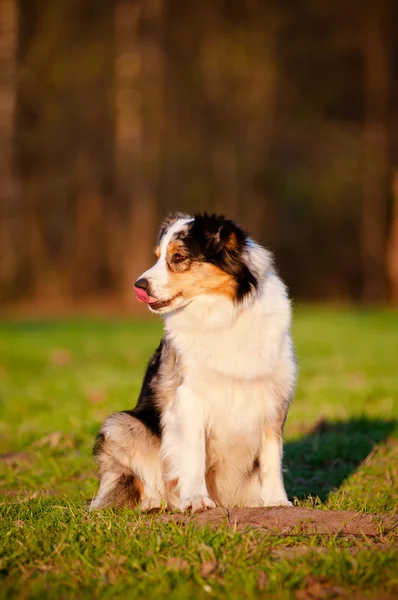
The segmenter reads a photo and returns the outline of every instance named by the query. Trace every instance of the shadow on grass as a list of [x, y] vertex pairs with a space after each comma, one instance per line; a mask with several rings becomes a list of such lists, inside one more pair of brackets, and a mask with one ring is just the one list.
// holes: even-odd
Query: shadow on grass
[[382, 442], [393, 432], [397, 424], [394, 420], [375, 419], [363, 417], [346, 421], [332, 421], [322, 420], [305, 436], [297, 440], [285, 443], [284, 452], [284, 464], [287, 469], [285, 476], [286, 491], [289, 497], [296, 497], [302, 501], [310, 495], [319, 497], [324, 503], [330, 492], [338, 488], [349, 475], [354, 472], [378, 444]]

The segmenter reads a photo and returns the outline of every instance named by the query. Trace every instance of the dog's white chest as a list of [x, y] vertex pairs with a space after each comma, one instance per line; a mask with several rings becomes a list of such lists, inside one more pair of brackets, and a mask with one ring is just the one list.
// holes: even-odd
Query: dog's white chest
[[257, 433], [263, 424], [267, 413], [273, 405], [267, 385], [265, 381], [245, 382], [208, 372], [202, 371], [202, 376], [200, 380], [195, 382], [195, 395], [198, 405], [198, 413], [195, 418], [202, 418], [206, 432], [213, 434], [220, 440], [230, 441], [234, 438], [242, 438], [242, 436], [251, 436]]
[[[243, 315], [240, 323], [236, 323], [231, 328], [220, 331], [205, 331], [198, 330], [194, 332], [185, 330], [179, 331], [174, 341], [188, 369], [203, 369], [227, 376], [231, 378], [250, 380], [261, 376], [267, 359], [267, 333], [261, 321], [256, 323], [252, 315]], [[234, 396], [236, 390], [230, 387], [228, 392]]]

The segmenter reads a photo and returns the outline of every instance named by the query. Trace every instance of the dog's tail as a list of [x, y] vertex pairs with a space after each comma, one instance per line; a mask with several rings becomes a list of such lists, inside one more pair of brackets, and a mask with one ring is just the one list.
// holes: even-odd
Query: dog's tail
[[98, 435], [94, 444], [93, 453], [99, 465], [100, 488], [96, 496], [89, 504], [89, 511], [104, 508], [111, 506], [116, 507], [126, 507], [135, 508], [140, 501], [143, 489], [143, 485], [139, 478], [129, 469], [118, 460], [118, 455], [111, 440], [101, 431]]
[[161, 505], [161, 497], [164, 493], [160, 457], [160, 440], [137, 418], [130, 411], [114, 413], [106, 420], [96, 439], [93, 452], [99, 466], [100, 487], [97, 496], [90, 502], [89, 511], [110, 506], [135, 508], [140, 503], [143, 510], [148, 510]]

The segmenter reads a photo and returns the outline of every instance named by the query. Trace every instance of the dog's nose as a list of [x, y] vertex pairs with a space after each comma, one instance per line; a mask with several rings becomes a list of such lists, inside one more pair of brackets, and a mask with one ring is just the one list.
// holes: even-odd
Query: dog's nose
[[149, 283], [147, 279], [145, 278], [140, 278], [135, 282], [134, 287], [139, 288], [145, 291], [146, 292], [148, 292], [149, 287]]

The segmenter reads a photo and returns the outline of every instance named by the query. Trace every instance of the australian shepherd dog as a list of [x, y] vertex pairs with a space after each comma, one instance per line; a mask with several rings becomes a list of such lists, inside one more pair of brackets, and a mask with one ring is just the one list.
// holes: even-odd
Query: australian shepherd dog
[[163, 507], [195, 512], [216, 507], [291, 505], [285, 491], [282, 472], [282, 438], [284, 425], [295, 382], [296, 368], [290, 332], [291, 308], [285, 286], [274, 270], [271, 253], [252, 240], [235, 222], [218, 215], [199, 214], [194, 217], [178, 213], [168, 217], [161, 226], [156, 249], [156, 263], [136, 280], [135, 289], [138, 300], [147, 304], [150, 311], [164, 318], [164, 336], [147, 367], [137, 405], [134, 409], [114, 413], [104, 423], [95, 443], [94, 452], [99, 465], [100, 487], [90, 505], [91, 509], [113, 506], [140, 507], [145, 511]]

